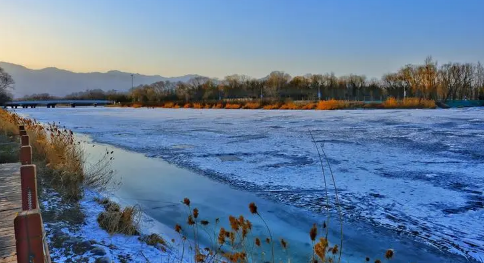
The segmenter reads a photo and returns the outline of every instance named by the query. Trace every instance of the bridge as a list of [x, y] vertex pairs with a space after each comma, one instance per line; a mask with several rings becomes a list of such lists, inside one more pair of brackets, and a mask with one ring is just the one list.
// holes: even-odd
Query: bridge
[[113, 102], [108, 100], [35, 100], [31, 101], [16, 101], [8, 102], [4, 104], [4, 108], [10, 107], [12, 108], [16, 108], [20, 107], [25, 108], [35, 108], [38, 106], [45, 106], [48, 108], [54, 108], [58, 105], [67, 105], [72, 107], [81, 106], [102, 106], [106, 105], [113, 104]]

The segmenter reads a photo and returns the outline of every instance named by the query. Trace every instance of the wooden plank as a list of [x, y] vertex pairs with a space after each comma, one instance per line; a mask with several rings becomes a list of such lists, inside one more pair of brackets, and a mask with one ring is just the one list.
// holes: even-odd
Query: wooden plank
[[13, 221], [17, 213], [21, 211], [21, 198], [20, 175], [19, 173], [20, 169], [20, 164], [16, 163], [14, 164], [0, 164], [0, 263], [10, 263], [17, 262], [15, 240], [15, 234]]

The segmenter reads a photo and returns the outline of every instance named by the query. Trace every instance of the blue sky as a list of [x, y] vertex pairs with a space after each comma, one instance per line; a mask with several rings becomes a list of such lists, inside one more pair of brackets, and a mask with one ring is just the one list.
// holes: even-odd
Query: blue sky
[[293, 75], [334, 72], [338, 75], [353, 73], [365, 74], [369, 77], [379, 77], [384, 73], [396, 70], [405, 64], [422, 62], [426, 56], [431, 55], [442, 64], [449, 61], [466, 62], [484, 62], [484, 0], [451, 1], [441, 0], [364, 0], [359, 1], [291, 0], [174, 0], [170, 1], [76, 0], [2, 0], [0, 11], [0, 21], [2, 28], [0, 39], [0, 60], [37, 68], [52, 66], [79, 72], [106, 71], [113, 69], [136, 73], [175, 76], [194, 73], [214, 77], [220, 77], [236, 73], [260, 78], [275, 70], [281, 70]]

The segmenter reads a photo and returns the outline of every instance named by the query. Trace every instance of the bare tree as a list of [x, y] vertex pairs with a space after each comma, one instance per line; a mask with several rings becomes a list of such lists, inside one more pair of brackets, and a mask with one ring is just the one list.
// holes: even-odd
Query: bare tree
[[286, 86], [292, 77], [288, 74], [281, 71], [274, 71], [270, 73], [266, 82], [266, 92], [270, 97], [275, 98], [279, 98], [280, 94], [280, 90]]
[[12, 99], [12, 94], [11, 96], [10, 90], [13, 89], [15, 83], [13, 79], [10, 74], [7, 73], [4, 69], [0, 67], [0, 104], [2, 104]]

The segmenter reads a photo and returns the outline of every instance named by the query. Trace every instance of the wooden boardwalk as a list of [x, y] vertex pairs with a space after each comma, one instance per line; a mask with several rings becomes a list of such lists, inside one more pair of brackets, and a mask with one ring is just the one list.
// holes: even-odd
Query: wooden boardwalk
[[0, 164], [0, 263], [10, 263], [17, 262], [15, 237], [14, 226], [14, 219], [17, 213], [22, 210], [21, 188], [20, 175], [20, 163], [11, 163], [9, 164]]

